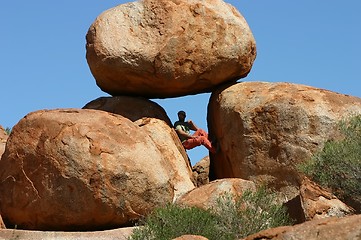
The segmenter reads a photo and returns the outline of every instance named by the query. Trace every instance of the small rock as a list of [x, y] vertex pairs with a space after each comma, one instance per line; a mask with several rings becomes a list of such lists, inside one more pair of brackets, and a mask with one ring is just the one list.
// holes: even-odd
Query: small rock
[[243, 239], [244, 240], [259, 240], [263, 239], [272, 240], [298, 239], [311, 240], [322, 240], [326, 239], [339, 240], [361, 240], [361, 215], [355, 215], [341, 218], [334, 217], [310, 221], [300, 224], [292, 226], [286, 226], [270, 229], [265, 230], [255, 234], [253, 234]]

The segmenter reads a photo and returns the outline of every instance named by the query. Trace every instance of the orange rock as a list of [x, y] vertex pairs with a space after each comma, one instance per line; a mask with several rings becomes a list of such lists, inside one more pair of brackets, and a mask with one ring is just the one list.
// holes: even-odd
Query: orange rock
[[8, 136], [5, 131], [3, 127], [1, 125], [0, 128], [0, 160], [3, 153], [4, 153], [5, 149], [6, 142], [8, 138]]
[[298, 190], [303, 177], [296, 168], [298, 164], [308, 160], [314, 152], [320, 150], [326, 141], [338, 137], [337, 122], [352, 114], [361, 114], [361, 98], [354, 97], [308, 86], [289, 83], [243, 82], [222, 88], [213, 93], [208, 108], [208, 122], [210, 137], [218, 140], [221, 151], [215, 155], [211, 155], [211, 179], [231, 177], [237, 177], [245, 179], [251, 179], [256, 182], [268, 182], [270, 186], [282, 191], [288, 200], [299, 194]]
[[185, 235], [172, 239], [175, 240], [206, 240], [209, 238], [202, 237], [204, 236], [192, 235]]
[[209, 183], [209, 175], [210, 161], [209, 156], [206, 156], [198, 162], [192, 167], [193, 171], [193, 175], [196, 182], [197, 187], [199, 187], [201, 186]]
[[166, 122], [170, 126], [172, 126], [172, 122], [167, 115], [164, 109], [156, 103], [147, 99], [140, 97], [118, 96], [114, 97], [101, 97], [90, 102], [86, 104], [83, 108], [88, 109], [102, 110], [108, 112], [118, 114], [134, 122], [143, 118], [154, 118], [162, 120]]
[[[141, 127], [124, 117], [102, 111], [85, 109], [59, 109], [48, 111], [44, 110], [31, 113], [21, 120], [13, 129], [4, 154], [0, 162], [0, 209], [5, 222], [11, 225], [17, 225], [18, 229], [55, 230], [90, 230], [109, 229], [130, 224], [148, 213], [157, 206], [174, 201], [175, 197], [194, 188], [192, 181], [190, 168], [175, 144], [171, 132], [176, 133], [164, 121], [153, 119], [162, 123], [160, 126], [150, 121], [157, 129], [158, 138], [163, 137], [169, 145], [172, 152], [167, 154], [167, 149], [159, 146], [164, 142], [156, 143], [154, 134], [150, 134], [145, 125]], [[176, 164], [170, 164], [165, 156], [172, 155]]]
[[[171, 122], [164, 109], [156, 103], [147, 99], [140, 97], [118, 96], [116, 97], [102, 97], [88, 103], [82, 108], [101, 110], [120, 115], [129, 119], [139, 126], [152, 138], [158, 149], [162, 152], [163, 158], [162, 164], [173, 178], [179, 180], [175, 186], [175, 198], [176, 198], [191, 188], [189, 179], [193, 180], [191, 169], [186, 152], [174, 130]], [[176, 169], [177, 172], [173, 171]]]
[[222, 194], [230, 194], [234, 196], [238, 196], [242, 194], [245, 190], [250, 190], [254, 191], [256, 188], [253, 182], [237, 178], [231, 178], [227, 179], [222, 179], [213, 181], [207, 184], [194, 189], [194, 190], [190, 191], [179, 198], [176, 203], [183, 205], [189, 206], [193, 206], [205, 209], [216, 206], [217, 200]]
[[359, 240], [361, 235], [361, 215], [356, 215], [340, 218], [334, 217], [310, 221], [300, 224], [293, 226], [289, 226], [281, 227], [265, 230], [255, 234], [253, 234], [243, 239], [244, 240], [255, 240], [264, 239], [273, 240], [296, 239], [319, 240], [323, 239], [344, 240]]
[[343, 217], [348, 215], [352, 215], [354, 210], [341, 201], [335, 196], [330, 192], [322, 188], [315, 183], [311, 181], [305, 177], [302, 182], [300, 189], [300, 194], [302, 206], [305, 216], [305, 220], [310, 220], [323, 218], [335, 216], [339, 217]]
[[251, 69], [256, 56], [256, 43], [247, 22], [235, 8], [221, 0], [201, 1], [177, 0], [148, 0], [123, 4], [108, 10], [99, 15], [90, 27], [86, 37], [87, 41], [87, 51], [86, 56], [89, 66], [98, 86], [104, 91], [112, 95], [130, 95], [154, 98], [173, 97], [205, 92], [209, 92], [216, 86], [222, 83], [236, 80], [247, 75]]
[[13, 229], [1, 230], [0, 233], [0, 239], [3, 240], [13, 239], [22, 240], [27, 240], [31, 239], [33, 240], [38, 239], [47, 240], [54, 239], [73, 240], [77, 240], [81, 239], [88, 240], [94, 239], [109, 240], [128, 240], [128, 238], [132, 233], [135, 227], [129, 227], [127, 228], [121, 228], [112, 230], [100, 231], [78, 232], [74, 232], [50, 231], [33, 231]]
[[6, 229], [6, 227], [0, 214], [0, 229]]

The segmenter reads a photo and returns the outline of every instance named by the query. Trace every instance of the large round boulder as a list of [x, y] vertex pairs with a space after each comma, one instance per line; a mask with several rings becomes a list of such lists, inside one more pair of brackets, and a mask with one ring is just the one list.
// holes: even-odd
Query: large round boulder
[[[192, 172], [184, 159], [178, 159], [178, 165], [170, 165], [167, 160], [148, 132], [128, 119], [118, 115], [96, 110], [82, 109], [59, 109], [57, 110], [44, 110], [31, 113], [21, 120], [13, 129], [4, 154], [0, 162], [0, 209], [5, 222], [10, 225], [16, 225], [20, 229], [51, 230], [94, 230], [114, 228], [131, 224], [133, 220], [137, 220], [158, 206], [175, 200], [175, 196], [194, 188], [190, 179], [177, 172]], [[164, 134], [171, 129], [162, 121], [164, 127], [168, 129]], [[174, 158], [178, 158], [181, 154], [176, 155], [173, 147]], [[163, 132], [162, 128], [158, 127], [157, 132]]]
[[221, 150], [216, 154], [211, 156], [211, 179], [217, 178], [238, 177], [258, 182], [266, 182], [277, 189], [281, 190], [289, 200], [297, 195], [302, 176], [297, 169], [297, 165], [309, 159], [315, 151], [320, 150], [326, 141], [337, 138], [339, 133], [336, 123], [354, 114], [361, 114], [361, 98], [354, 97], [308, 86], [288, 83], [243, 82], [220, 89], [212, 94], [208, 108], [208, 120], [210, 136], [217, 139]]
[[112, 95], [132, 95], [156, 98], [173, 97], [205, 92], [209, 92], [215, 86], [221, 83], [238, 79], [247, 75], [251, 69], [256, 56], [256, 44], [250, 28], [241, 14], [232, 6], [220, 0], [195, 1], [191, 0], [147, 0], [123, 4], [110, 9], [99, 15], [87, 32], [86, 57], [91, 71], [96, 80], [97, 85], [104, 91]]
[[[163, 164], [174, 177], [184, 179], [176, 182], [182, 183], [175, 187], [177, 188], [175, 198], [176, 198], [185, 192], [181, 189], [189, 190], [189, 177], [196, 184], [195, 178], [193, 175], [190, 162], [186, 152], [178, 136], [173, 128], [171, 121], [163, 108], [153, 101], [141, 97], [119, 96], [114, 97], [101, 97], [86, 104], [83, 108], [100, 110], [120, 115], [132, 121], [139, 126], [152, 138], [154, 143], [161, 152], [164, 160]], [[178, 173], [173, 173], [175, 169]], [[178, 167], [182, 165], [182, 169]], [[183, 166], [187, 163], [186, 167]]]
[[172, 126], [172, 123], [165, 111], [161, 106], [154, 102], [148, 99], [141, 97], [119, 96], [113, 97], [100, 97], [86, 104], [82, 109], [91, 109], [100, 110], [121, 115], [121, 116], [125, 117], [134, 122], [135, 122], [144, 118], [153, 118], [157, 119], [162, 120], [170, 126]]

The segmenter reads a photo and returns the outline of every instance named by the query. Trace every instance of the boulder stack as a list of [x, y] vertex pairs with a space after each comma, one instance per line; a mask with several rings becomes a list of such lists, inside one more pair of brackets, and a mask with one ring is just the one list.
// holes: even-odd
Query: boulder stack
[[[152, 124], [151, 130], [157, 128], [158, 136], [142, 129], [149, 126], [140, 127], [124, 117], [97, 110], [68, 109], [60, 110], [37, 111], [29, 114], [15, 126], [7, 145], [7, 149], [0, 162], [0, 206], [5, 222], [21, 229], [48, 230], [91, 230], [108, 229], [128, 225], [144, 216], [154, 208], [174, 201], [177, 196], [194, 188], [191, 178], [190, 168], [177, 147], [169, 148], [160, 145], [156, 138], [163, 138], [171, 146], [173, 139], [169, 126]], [[174, 156], [170, 161], [169, 155]]]
[[255, 41], [246, 21], [234, 7], [220, 0], [195, 1], [191, 0], [144, 0], [120, 5], [102, 13], [90, 27], [86, 37], [87, 61], [99, 87], [104, 91], [116, 96], [99, 98], [85, 105], [83, 109], [63, 109], [38, 111], [28, 114], [14, 128], [5, 152], [0, 161], [0, 209], [6, 223], [19, 228], [38, 230], [99, 230], [131, 225], [156, 207], [173, 201], [194, 188], [192, 173], [188, 158], [163, 108], [146, 98], [153, 97], [162, 98], [208, 92], [225, 82], [233, 82], [249, 73], [256, 56]]
[[[258, 82], [240, 83], [235, 82], [249, 73], [256, 56], [256, 45], [251, 31], [245, 20], [235, 8], [221, 0], [144, 0], [117, 6], [102, 13], [90, 27], [86, 37], [86, 59], [98, 86], [112, 97], [102, 97], [89, 102], [81, 109], [42, 110], [30, 113], [15, 125], [9, 138], [0, 127], [0, 212], [6, 225], [11, 228], [51, 231], [89, 231], [85, 234], [48, 234], [66, 237], [97, 237], [108, 232], [96, 233], [89, 232], [132, 226], [155, 209], [169, 203], [210, 209], [223, 194], [240, 195], [249, 190], [254, 191], [258, 183], [266, 183], [278, 191], [281, 202], [290, 202], [296, 198], [299, 208], [296, 213], [301, 215], [299, 222], [307, 221], [312, 222], [292, 227], [281, 227], [251, 236], [246, 239], [271, 239], [284, 235], [312, 239], [318, 234], [326, 240], [339, 234], [348, 238], [360, 236], [360, 215], [336, 219], [331, 216], [344, 217], [353, 211], [329, 193], [310, 182], [302, 182], [303, 176], [297, 169], [297, 165], [305, 161], [327, 141], [339, 138], [338, 121], [351, 115], [361, 113], [361, 99], [299, 84]], [[206, 92], [213, 92], [208, 107], [209, 136], [217, 142], [217, 153], [205, 158], [191, 170], [188, 157], [164, 109], [148, 99], [184, 96]], [[25, 238], [43, 236], [37, 232], [9, 231], [0, 231], [0, 237]], [[115, 229], [109, 235], [117, 234], [124, 240], [132, 230], [127, 229], [122, 235]], [[203, 239], [199, 236], [184, 236], [177, 239]]]

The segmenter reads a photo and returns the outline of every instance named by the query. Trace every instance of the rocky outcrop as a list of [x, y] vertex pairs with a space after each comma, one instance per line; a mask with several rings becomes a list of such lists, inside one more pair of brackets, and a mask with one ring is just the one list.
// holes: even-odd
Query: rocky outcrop
[[307, 178], [304, 178], [301, 185], [300, 190], [301, 203], [306, 220], [311, 220], [325, 218], [334, 216], [338, 217], [342, 217], [353, 214], [353, 209], [349, 207], [341, 201], [335, 196], [330, 192], [322, 188], [315, 183], [311, 181]]
[[103, 12], [92, 24], [87, 34], [86, 56], [89, 66], [98, 86], [104, 91], [112, 95], [130, 95], [154, 98], [173, 97], [205, 92], [209, 91], [221, 83], [236, 80], [247, 75], [251, 68], [256, 56], [256, 47], [254, 38], [248, 25], [245, 20], [235, 8], [221, 0], [194, 1], [190, 0], [146, 0], [123, 4]]
[[174, 186], [176, 190], [175, 198], [194, 187], [189, 180], [190, 178], [194, 183], [194, 176], [192, 176], [191, 167], [186, 152], [179, 139], [172, 127], [172, 124], [164, 109], [154, 102], [144, 98], [138, 97], [119, 96], [115, 97], [102, 97], [90, 102], [83, 107], [85, 109], [92, 109], [101, 110], [120, 115], [127, 118], [132, 121], [137, 125], [141, 127], [143, 131], [150, 136], [157, 147], [163, 156], [162, 164], [173, 178], [177, 180], [178, 185]]
[[0, 214], [0, 229], [6, 229], [6, 227]]
[[[296, 165], [306, 160], [328, 140], [340, 137], [335, 124], [341, 119], [354, 113], [361, 113], [361, 99], [297, 84], [256, 82], [246, 83], [234, 83], [237, 79], [245, 77], [251, 69], [256, 56], [255, 40], [245, 20], [235, 8], [221, 0], [145, 0], [120, 5], [101, 14], [90, 27], [86, 37], [87, 61], [98, 86], [104, 91], [117, 97], [102, 97], [90, 102], [81, 109], [62, 109], [30, 113], [15, 126], [10, 137], [0, 128], [0, 212], [6, 224], [12, 228], [46, 231], [0, 230], [0, 239], [127, 239], [134, 228], [109, 229], [130, 226], [159, 206], [170, 202], [207, 209], [216, 206], [216, 202], [223, 194], [238, 196], [249, 190], [254, 191], [257, 182], [264, 182], [277, 189], [299, 222], [311, 220], [303, 224], [266, 230], [245, 239], [359, 239], [361, 235], [360, 215], [337, 218], [352, 214], [352, 210], [328, 192], [306, 179], [301, 183], [302, 175], [296, 170]], [[208, 108], [208, 121], [211, 139], [217, 139], [220, 151], [203, 159], [191, 169], [188, 157], [163, 108], [148, 99], [182, 96], [213, 91]], [[185, 235], [175, 239], [206, 239], [200, 236]], [[0, 229], [5, 227], [0, 217]], [[74, 230], [87, 232], [61, 232]]]
[[154, 144], [162, 155], [161, 165], [165, 170], [168, 174], [170, 178], [173, 185], [174, 191], [174, 200], [178, 199], [177, 198], [195, 187], [193, 183], [194, 181], [193, 179], [191, 167], [188, 160], [188, 157], [174, 129], [169, 128], [164, 121], [158, 119], [146, 118], [148, 119], [143, 119], [136, 121], [136, 122], [149, 137], [153, 140]]
[[73, 232], [51, 231], [32, 231], [12, 229], [4, 230], [0, 230], [0, 240], [52, 240], [56, 239], [67, 240], [122, 240], [128, 240], [128, 238], [132, 233], [135, 227], [130, 227], [126, 228], [116, 229], [103, 231], [83, 232]]
[[[175, 154], [177, 147], [173, 147], [170, 153], [166, 153], [167, 149], [159, 146], [154, 142], [157, 136], [161, 138], [161, 133], [149, 134], [149, 130], [145, 130], [146, 124], [142, 127], [119, 115], [109, 113], [102, 111], [83, 109], [58, 109], [60, 110], [41, 111], [30, 113], [17, 124], [13, 129], [4, 154], [0, 162], [0, 206], [2, 215], [6, 224], [15, 225], [20, 229], [55, 230], [93, 230], [114, 228], [127, 225], [145, 215], [155, 207], [173, 201], [176, 196], [194, 188], [190, 178], [186, 179], [186, 175], [190, 176], [191, 171], [184, 159], [172, 160], [178, 164], [167, 163], [169, 159], [164, 157]], [[170, 132], [169, 126], [161, 120], [156, 120], [162, 122], [165, 129], [165, 135]], [[152, 123], [157, 129], [157, 133], [164, 130], [158, 125]], [[167, 144], [171, 144], [173, 137], [168, 135]]]
[[304, 177], [302, 181], [298, 195], [284, 204], [288, 210], [288, 213], [291, 219], [292, 219], [297, 223], [302, 223], [308, 221], [332, 217], [343, 217], [354, 214], [355, 210], [347, 205], [341, 201], [328, 190], [323, 188], [317, 184], [306, 177]]
[[202, 236], [194, 235], [184, 235], [173, 239], [174, 240], [206, 240], [208, 239]]
[[253, 234], [243, 239], [244, 240], [258, 240], [262, 239], [273, 240], [298, 239], [317, 240], [325, 239], [342, 240], [359, 240], [361, 237], [361, 215], [348, 216], [350, 217], [338, 218], [336, 217], [316, 220], [307, 222], [293, 226], [287, 226], [281, 227], [265, 230], [255, 234]]
[[286, 83], [242, 82], [219, 89], [212, 94], [208, 109], [208, 124], [211, 138], [217, 137], [221, 149], [217, 155], [211, 155], [211, 173], [212, 179], [218, 178], [235, 177], [252, 180], [258, 182], [262, 181], [282, 191], [288, 199], [292, 199], [298, 192], [302, 177], [296, 169], [296, 165], [310, 158], [311, 154], [323, 147], [324, 142], [337, 137], [338, 133], [336, 125], [340, 120], [352, 114], [361, 113], [361, 99], [359, 98], [302, 85]]
[[8, 136], [3, 127], [1, 125], [0, 128], [0, 160], [3, 153], [4, 153], [5, 149], [6, 142], [8, 138]]
[[209, 183], [209, 175], [210, 161], [209, 156], [206, 156], [198, 162], [192, 167], [193, 172], [193, 176], [195, 180], [197, 188], [201, 186]]
[[143, 118], [153, 118], [162, 120], [166, 122], [170, 127], [172, 124], [164, 109], [156, 103], [152, 101], [145, 98], [140, 97], [118, 96], [115, 97], [101, 97], [90, 102], [85, 105], [82, 109], [90, 109], [101, 110], [112, 113], [118, 114], [124, 117], [129, 119], [134, 122]]
[[254, 183], [250, 181], [244, 180], [237, 178], [232, 179], [222, 179], [213, 181], [208, 184], [202, 186], [194, 189], [195, 190], [190, 191], [179, 198], [176, 203], [182, 205], [198, 207], [204, 209], [208, 209], [212, 207], [216, 206], [217, 200], [218, 199], [226, 194], [232, 196], [240, 196], [244, 191], [248, 190], [255, 191], [256, 187]]

